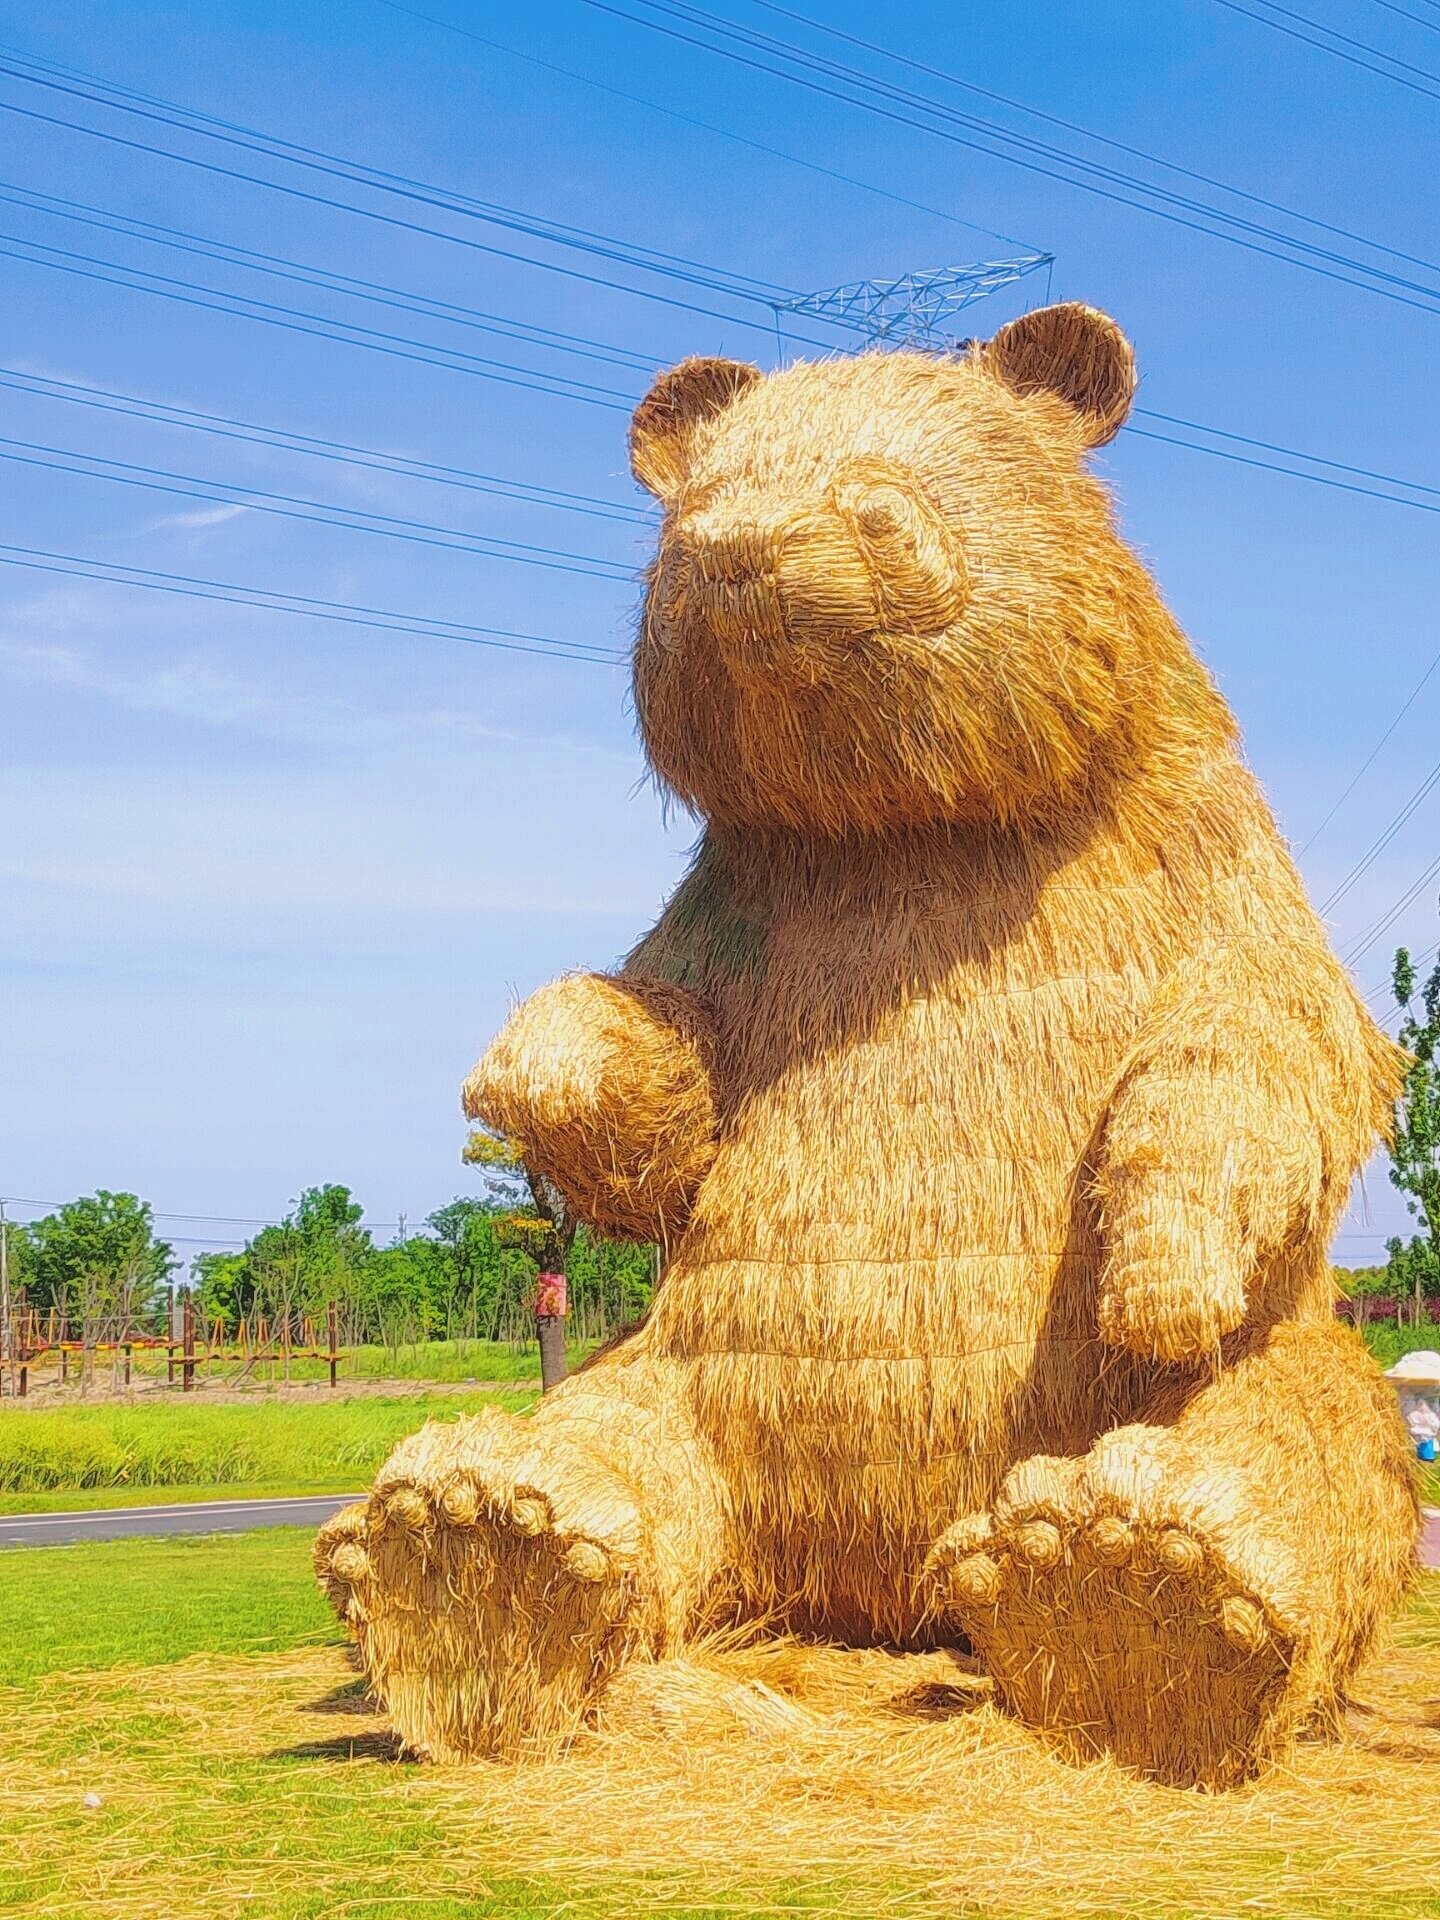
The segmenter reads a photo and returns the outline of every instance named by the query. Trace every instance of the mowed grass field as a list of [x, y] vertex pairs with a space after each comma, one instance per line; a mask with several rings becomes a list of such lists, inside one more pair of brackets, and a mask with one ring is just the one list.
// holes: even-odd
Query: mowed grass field
[[308, 1532], [280, 1529], [226, 1538], [128, 1541], [0, 1554], [0, 1907], [10, 1920], [308, 1920], [331, 1916], [448, 1920], [497, 1916], [836, 1916], [909, 1920], [1100, 1920], [1433, 1920], [1440, 1912], [1440, 1579], [1428, 1579], [1359, 1694], [1366, 1703], [1339, 1746], [1304, 1745], [1293, 1763], [1239, 1793], [1209, 1797], [1149, 1787], [1107, 1765], [1069, 1769], [989, 1705], [836, 1721], [751, 1692], [727, 1718], [710, 1703], [693, 1729], [684, 1718], [696, 1676], [682, 1672], [663, 1725], [588, 1736], [563, 1761], [532, 1767], [435, 1768], [402, 1759], [310, 1577]]

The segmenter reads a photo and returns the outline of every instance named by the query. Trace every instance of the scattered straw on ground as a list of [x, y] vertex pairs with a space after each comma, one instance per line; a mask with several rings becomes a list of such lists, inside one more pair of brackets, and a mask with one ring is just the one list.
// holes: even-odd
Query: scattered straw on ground
[[[64, 1677], [0, 1700], [0, 1849], [27, 1920], [84, 1912], [92, 1920], [312, 1911], [289, 1904], [339, 1883], [377, 1905], [479, 1898], [496, 1875], [569, 1890], [576, 1913], [643, 1915], [681, 1912], [897, 1914], [913, 1920], [970, 1913], [1038, 1920], [1058, 1916], [1415, 1916], [1440, 1914], [1440, 1579], [1432, 1577], [1385, 1654], [1368, 1668], [1341, 1741], [1301, 1746], [1290, 1764], [1243, 1791], [1212, 1796], [1147, 1786], [1107, 1763], [1072, 1770], [993, 1708], [977, 1680], [942, 1656], [839, 1655], [800, 1649], [714, 1656], [640, 1671], [614, 1696], [608, 1729], [587, 1735], [564, 1761], [535, 1767], [433, 1768], [400, 1760], [383, 1719], [359, 1695], [347, 1654], [335, 1646], [249, 1659], [196, 1658], [171, 1668]], [[101, 1793], [103, 1809], [84, 1811], [85, 1792]]]

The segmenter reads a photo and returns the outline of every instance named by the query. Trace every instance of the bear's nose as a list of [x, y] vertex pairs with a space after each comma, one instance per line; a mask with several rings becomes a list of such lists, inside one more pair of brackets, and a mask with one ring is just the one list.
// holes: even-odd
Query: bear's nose
[[677, 530], [680, 566], [668, 568], [670, 615], [682, 619], [700, 616], [737, 667], [774, 665], [777, 647], [852, 640], [871, 633], [936, 634], [958, 618], [967, 597], [963, 558], [940, 520], [897, 484], [841, 487], [823, 507], [774, 516], [709, 509], [690, 515]]

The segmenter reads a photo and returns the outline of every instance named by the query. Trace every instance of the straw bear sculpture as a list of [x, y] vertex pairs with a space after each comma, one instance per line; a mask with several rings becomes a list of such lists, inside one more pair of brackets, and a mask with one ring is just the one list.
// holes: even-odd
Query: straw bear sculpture
[[1103, 1752], [1171, 1784], [1223, 1785], [1251, 1775], [1304, 1722], [1323, 1720], [1409, 1578], [1417, 1520], [1408, 1450], [1388, 1390], [1334, 1310], [1326, 1249], [1352, 1180], [1386, 1124], [1401, 1058], [1371, 1023], [1328, 945], [1237, 743], [1233, 718], [1117, 526], [1084, 456], [1119, 430], [1135, 391], [1131, 347], [1105, 315], [1065, 304], [1032, 313], [949, 358], [897, 350], [761, 372], [727, 360], [692, 359], [660, 378], [633, 417], [632, 469], [665, 510], [633, 660], [638, 724], [657, 779], [706, 823], [693, 864], [654, 927], [615, 974], [568, 976], [521, 1004], [467, 1081], [466, 1109], [506, 1133], [600, 1233], [659, 1241], [666, 1269], [646, 1322], [547, 1397], [532, 1419], [493, 1414], [426, 1428], [393, 1453], [368, 1500], [322, 1541], [319, 1555], [401, 1736], [437, 1757], [541, 1751], [580, 1726], [622, 1664], [674, 1651], [718, 1620], [855, 1644], [967, 1647], [983, 1661], [1004, 1707], [1078, 1758]]

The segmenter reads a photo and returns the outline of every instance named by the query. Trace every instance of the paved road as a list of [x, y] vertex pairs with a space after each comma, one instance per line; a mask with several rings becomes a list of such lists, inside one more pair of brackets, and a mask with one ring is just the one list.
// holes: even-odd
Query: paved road
[[329, 1495], [171, 1504], [45, 1514], [0, 1516], [0, 1547], [47, 1545], [145, 1535], [205, 1534], [284, 1525], [317, 1526], [358, 1495], [351, 1493]]
[[[262, 1527], [286, 1525], [316, 1526], [358, 1496], [354, 1493], [118, 1508], [50, 1514], [0, 1516], [0, 1547], [55, 1544], [146, 1535], [170, 1535], [242, 1531]], [[1422, 1525], [1419, 1555], [1424, 1566], [1440, 1570], [1440, 1509], [1426, 1508]]]

